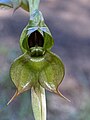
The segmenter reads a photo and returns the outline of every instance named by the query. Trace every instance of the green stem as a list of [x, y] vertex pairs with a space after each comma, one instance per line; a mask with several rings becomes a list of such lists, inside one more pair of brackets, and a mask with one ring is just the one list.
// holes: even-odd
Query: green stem
[[38, 9], [40, 1], [41, 0], [28, 0], [29, 4], [29, 11], [31, 15], [33, 11]]
[[31, 93], [32, 105], [34, 115], [35, 119], [36, 120], [46, 120], [46, 102], [45, 93], [45, 89], [43, 88], [39, 85], [39, 86], [31, 89]]

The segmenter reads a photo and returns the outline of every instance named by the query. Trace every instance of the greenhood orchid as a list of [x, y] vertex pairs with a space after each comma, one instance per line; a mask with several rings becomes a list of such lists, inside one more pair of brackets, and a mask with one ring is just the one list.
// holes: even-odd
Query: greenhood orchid
[[[54, 42], [51, 34], [48, 28], [44, 22], [44, 20], [41, 12], [37, 10], [38, 11], [34, 11], [31, 15], [30, 20], [28, 24], [24, 29], [21, 35], [20, 42], [20, 46], [24, 54], [22, 55], [18, 58], [12, 63], [10, 71], [11, 75], [11, 78], [15, 85], [16, 85], [17, 89], [16, 93], [15, 93], [14, 97], [18, 96], [19, 94], [33, 87], [34, 88], [38, 86], [36, 85], [39, 85], [44, 88], [48, 90], [57, 94], [66, 99], [58, 90], [58, 87], [61, 82], [62, 82], [64, 75], [65, 72], [63, 63], [62, 62], [59, 57], [54, 54], [55, 53], [50, 52], [51, 47], [52, 47]], [[9, 104], [11, 102], [10, 100]]]
[[26, 10], [30, 12], [30, 19], [27, 25], [22, 32], [20, 39], [20, 47], [23, 53], [23, 55], [22, 55], [16, 59], [14, 61], [11, 66], [10, 71], [11, 78], [17, 89], [14, 96], [11, 99], [8, 103], [7, 106], [13, 100], [20, 94], [30, 89], [31, 89], [32, 103], [33, 110], [35, 118], [35, 120], [46, 120], [46, 110], [45, 93], [45, 89], [55, 93], [59, 95], [65, 99], [69, 101], [66, 97], [65, 97], [59, 92], [58, 88], [62, 81], [65, 73], [64, 66], [60, 58], [50, 51], [53, 45], [54, 45], [54, 41], [49, 29], [45, 23], [44, 20], [42, 13], [38, 10], [39, 0], [15, 0], [17, 1], [11, 0], [1, 0], [0, 3], [1, 5], [5, 5], [11, 7], [12, 7], [15, 9], [19, 7], [20, 6]]

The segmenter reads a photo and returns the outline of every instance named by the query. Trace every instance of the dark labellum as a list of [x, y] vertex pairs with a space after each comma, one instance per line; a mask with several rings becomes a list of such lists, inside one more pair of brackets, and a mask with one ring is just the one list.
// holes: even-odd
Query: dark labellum
[[32, 33], [31, 34], [28, 39], [28, 42], [29, 48], [37, 46], [42, 47], [43, 47], [44, 41], [43, 36], [39, 33], [41, 32], [36, 31]]

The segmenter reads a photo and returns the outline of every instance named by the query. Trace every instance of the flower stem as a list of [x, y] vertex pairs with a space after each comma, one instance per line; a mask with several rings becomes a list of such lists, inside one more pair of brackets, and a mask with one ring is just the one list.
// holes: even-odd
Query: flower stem
[[39, 6], [40, 0], [28, 0], [29, 6], [29, 11], [31, 15], [33, 11], [37, 10]]
[[43, 88], [39, 85], [39, 86], [31, 89], [31, 95], [32, 103], [32, 107], [35, 119], [36, 120], [46, 120], [46, 102], [45, 93], [45, 89]]

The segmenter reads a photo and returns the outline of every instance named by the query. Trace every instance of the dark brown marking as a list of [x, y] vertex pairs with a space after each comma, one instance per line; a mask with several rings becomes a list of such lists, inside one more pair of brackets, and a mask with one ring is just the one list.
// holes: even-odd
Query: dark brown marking
[[41, 32], [36, 31], [32, 33], [31, 34], [28, 39], [28, 42], [29, 48], [37, 46], [43, 47], [44, 42], [44, 38], [43, 37], [40, 33]]

